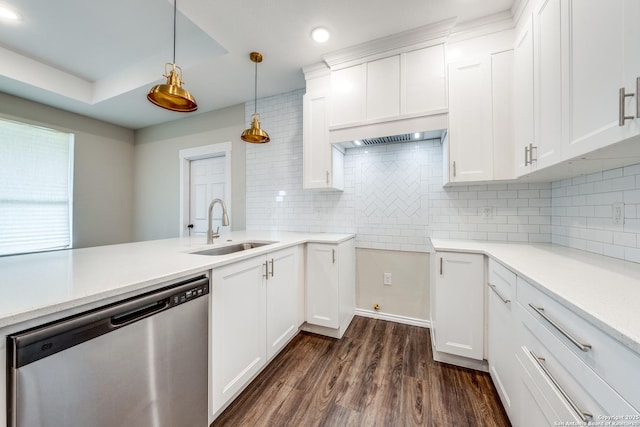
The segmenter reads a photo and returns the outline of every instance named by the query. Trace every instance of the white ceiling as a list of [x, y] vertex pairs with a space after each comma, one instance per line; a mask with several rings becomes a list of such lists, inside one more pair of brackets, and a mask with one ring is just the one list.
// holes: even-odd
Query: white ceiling
[[[247, 55], [252, 51], [262, 51], [265, 60], [259, 65], [258, 97], [263, 97], [305, 87], [301, 67], [321, 61], [326, 54], [369, 41], [451, 18], [460, 23], [510, 9], [514, 0], [178, 0], [176, 63], [184, 69], [184, 87], [196, 97], [199, 107], [197, 114], [241, 103], [253, 98], [253, 65]], [[168, 112], [146, 101], [146, 93], [151, 86], [163, 81], [164, 63], [171, 62], [173, 29], [173, 0], [111, 0], [107, 2], [80, 0], [0, 0], [0, 6], [10, 7], [22, 17], [17, 23], [0, 20], [0, 91], [134, 129], [185, 117], [184, 113]], [[326, 26], [331, 32], [331, 39], [322, 46], [310, 39], [310, 31], [317, 26]]]

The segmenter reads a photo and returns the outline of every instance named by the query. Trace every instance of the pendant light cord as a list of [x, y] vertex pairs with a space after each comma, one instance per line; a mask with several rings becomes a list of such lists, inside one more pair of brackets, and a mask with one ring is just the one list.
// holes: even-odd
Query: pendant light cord
[[257, 114], [257, 70], [258, 63], [259, 62], [255, 61], [255, 74], [254, 95], [254, 115]]
[[176, 24], [177, 4], [177, 0], [174, 0], [174, 5], [173, 34], [173, 63], [175, 66], [176, 48]]

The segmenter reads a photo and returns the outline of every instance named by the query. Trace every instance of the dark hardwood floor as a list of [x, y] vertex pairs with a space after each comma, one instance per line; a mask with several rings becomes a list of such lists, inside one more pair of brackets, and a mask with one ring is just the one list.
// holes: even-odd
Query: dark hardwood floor
[[356, 316], [342, 339], [338, 340], [301, 332], [214, 422], [211, 426], [410, 426], [510, 426], [509, 422], [488, 374], [433, 361], [428, 329]]

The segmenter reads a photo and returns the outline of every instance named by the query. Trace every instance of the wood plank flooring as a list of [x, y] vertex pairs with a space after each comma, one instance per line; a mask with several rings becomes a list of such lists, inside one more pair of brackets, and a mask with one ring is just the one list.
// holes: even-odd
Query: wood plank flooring
[[428, 329], [356, 316], [342, 339], [337, 340], [304, 332], [300, 333], [214, 422], [211, 427], [228, 426], [414, 426], [510, 426], [509, 422], [488, 374], [433, 361]]

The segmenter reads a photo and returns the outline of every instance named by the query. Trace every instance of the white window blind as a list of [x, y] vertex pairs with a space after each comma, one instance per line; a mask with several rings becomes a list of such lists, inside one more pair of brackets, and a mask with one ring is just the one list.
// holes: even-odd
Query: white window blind
[[4, 119], [0, 119], [0, 256], [4, 255], [67, 248], [71, 247], [72, 241], [73, 164], [73, 134], [63, 132]]

